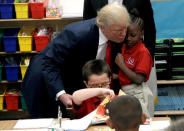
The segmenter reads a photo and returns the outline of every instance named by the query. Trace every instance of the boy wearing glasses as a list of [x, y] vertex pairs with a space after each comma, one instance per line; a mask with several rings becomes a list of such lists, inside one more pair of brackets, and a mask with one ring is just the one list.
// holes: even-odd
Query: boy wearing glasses
[[77, 117], [77, 118], [81, 118], [85, 116], [97, 108], [97, 107], [103, 100], [107, 95], [110, 95], [112, 99], [114, 95], [114, 91], [110, 89], [111, 72], [109, 67], [107, 63], [103, 60], [92, 60], [88, 62], [83, 66], [82, 71], [84, 82], [87, 88], [85, 89], [81, 89], [74, 92], [72, 96], [73, 100], [73, 104], [72, 107]]

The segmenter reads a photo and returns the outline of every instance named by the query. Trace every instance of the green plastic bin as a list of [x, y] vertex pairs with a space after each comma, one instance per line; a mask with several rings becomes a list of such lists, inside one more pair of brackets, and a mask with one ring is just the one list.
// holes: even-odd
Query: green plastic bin
[[23, 110], [27, 110], [27, 108], [24, 98], [22, 94], [20, 94], [21, 103], [22, 107]]

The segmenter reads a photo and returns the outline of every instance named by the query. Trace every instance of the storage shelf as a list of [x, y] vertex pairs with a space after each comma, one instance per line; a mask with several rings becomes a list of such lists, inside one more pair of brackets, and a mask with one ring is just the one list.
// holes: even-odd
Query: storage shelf
[[39, 53], [37, 51], [33, 51], [25, 52], [18, 51], [14, 52], [0, 52], [1, 55], [4, 55], [11, 54], [9, 55], [14, 54], [34, 54]]
[[51, 18], [35, 19], [30, 18], [28, 19], [0, 19], [0, 28], [14, 28], [28, 26], [38, 27], [43, 25], [49, 27], [53, 27], [54, 31], [59, 31], [63, 28], [68, 24], [74, 22], [82, 20], [82, 17], [77, 17], [73, 18]]
[[175, 84], [184, 84], [184, 80], [157, 80], [157, 84], [159, 85], [163, 85], [166, 84], [164, 85], [172, 84], [170, 85]]
[[20, 109], [16, 110], [10, 110], [2, 109], [4, 110], [0, 110], [0, 120], [8, 120], [23, 119], [30, 119], [31, 118], [28, 112], [28, 111]]
[[[31, 18], [27, 19], [0, 19], [0, 28], [15, 28], [30, 27], [39, 27], [44, 25], [46, 27], [51, 27], [53, 28], [53, 32], [59, 32], [67, 25], [74, 22], [81, 21], [82, 19], [82, 17], [77, 17], [75, 18], [52, 18], [34, 19]], [[11, 111], [4, 109], [5, 110], [0, 110], [0, 120], [20, 119], [24, 118], [25, 119], [30, 118], [28, 111], [27, 111], [20, 109], [19, 109], [15, 111]], [[14, 55], [19, 54], [17, 55], [31, 54], [33, 55], [38, 53], [40, 53], [36, 51], [24, 52], [17, 51], [15, 52], [0, 52], [0, 55]], [[4, 80], [0, 81], [0, 87], [9, 84], [13, 83], [14, 84], [18, 83], [18, 84], [22, 82], [22, 80], [15, 81], [11, 82], [8, 81], [3, 79]]]
[[[6, 112], [11, 110], [4, 109], [2, 110], [0, 110], [0, 112]], [[26, 111], [22, 109], [17, 109], [19, 110], [12, 110], [14, 111], [21, 112], [22, 111]]]
[[72, 20], [77, 19], [82, 19], [80, 17], [77, 17], [73, 18], [49, 18], [35, 19], [31, 18], [25, 19], [0, 19], [0, 22], [8, 22], [13, 21], [14, 22], [19, 21], [17, 22], [28, 21], [54, 21], [63, 20], [61, 21], [69, 20], [74, 19]]
[[23, 80], [13, 81], [2, 80], [0, 83], [2, 84], [15, 83], [21, 83], [22, 81]]
[[169, 110], [167, 111], [156, 111], [155, 110], [154, 115], [158, 115], [156, 116], [161, 115], [184, 115], [184, 110]]

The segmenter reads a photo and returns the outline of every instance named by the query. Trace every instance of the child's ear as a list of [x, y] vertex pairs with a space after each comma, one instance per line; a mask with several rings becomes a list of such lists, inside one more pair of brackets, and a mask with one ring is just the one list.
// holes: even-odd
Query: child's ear
[[112, 129], [114, 129], [114, 126], [111, 120], [111, 119], [108, 118], [106, 121], [106, 124]]
[[144, 30], [142, 30], [141, 33], [142, 39], [144, 36]]
[[146, 120], [147, 117], [146, 114], [143, 113], [141, 117], [141, 124], [144, 124]]
[[83, 81], [86, 86], [87, 88], [88, 86], [87, 81]]

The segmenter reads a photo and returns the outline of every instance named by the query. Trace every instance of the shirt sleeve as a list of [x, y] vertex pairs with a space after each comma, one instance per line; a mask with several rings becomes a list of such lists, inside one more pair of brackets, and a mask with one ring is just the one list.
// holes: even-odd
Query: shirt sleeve
[[135, 72], [137, 73], [141, 73], [146, 75], [146, 77], [144, 81], [147, 81], [149, 77], [153, 62], [152, 59], [151, 55], [147, 52], [141, 52], [138, 59], [136, 63]]
[[67, 92], [64, 91], [66, 90], [63, 90], [61, 91], [56, 94], [56, 102], [59, 98], [59, 96]]

